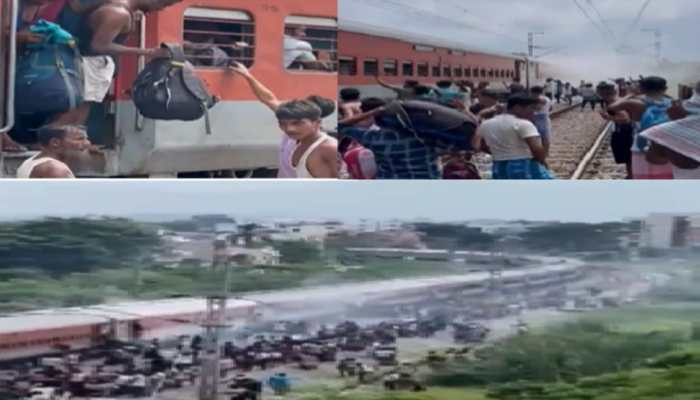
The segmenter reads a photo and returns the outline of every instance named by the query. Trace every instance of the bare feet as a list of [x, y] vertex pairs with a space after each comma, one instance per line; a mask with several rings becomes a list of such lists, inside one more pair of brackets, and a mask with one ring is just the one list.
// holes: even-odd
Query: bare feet
[[2, 151], [7, 152], [22, 152], [27, 151], [27, 148], [16, 142], [6, 133], [3, 133], [0, 137], [0, 144]]

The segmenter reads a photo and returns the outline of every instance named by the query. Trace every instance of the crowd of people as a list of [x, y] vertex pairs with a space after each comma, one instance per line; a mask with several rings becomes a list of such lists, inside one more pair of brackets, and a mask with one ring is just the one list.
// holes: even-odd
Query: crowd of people
[[[502, 85], [464, 81], [441, 81], [433, 86], [407, 80], [402, 87], [392, 86], [377, 78], [377, 84], [393, 92], [394, 96], [380, 97], [362, 97], [360, 90], [351, 87], [340, 90], [339, 150], [342, 158], [342, 176], [351, 179], [482, 179], [474, 160], [479, 152], [490, 154], [492, 162], [492, 179], [556, 179], [547, 162], [551, 144], [552, 131], [551, 116], [555, 103], [579, 104], [582, 112], [588, 104], [594, 111], [598, 105], [601, 118], [614, 123], [611, 144], [615, 162], [626, 165], [628, 179], [686, 179], [698, 176], [700, 132], [695, 116], [700, 105], [700, 84], [696, 88], [694, 97], [682, 103], [667, 96], [667, 81], [659, 77], [646, 77], [637, 81], [621, 79], [601, 82], [597, 85], [583, 81], [575, 88], [571, 83], [549, 78], [540, 86], [533, 86], [528, 90], [518, 79]], [[471, 116], [475, 122], [467, 143], [456, 135], [435, 135], [430, 132], [422, 132], [403, 124], [395, 124], [394, 110], [415, 101], [431, 103], [435, 110], [446, 108]]]
[[[17, 170], [17, 178], [74, 178], [74, 168], [90, 153], [100, 151], [91, 143], [87, 125], [89, 114], [94, 104], [103, 102], [111, 87], [120, 58], [128, 56], [143, 56], [148, 60], [171, 57], [170, 51], [164, 47], [142, 48], [127, 44], [129, 35], [137, 31], [137, 13], [158, 12], [183, 0], [20, 0], [17, 29], [18, 66], [32, 62], [42, 48], [53, 46], [77, 55], [79, 66], [68, 65], [60, 72], [80, 77], [80, 84], [75, 86], [81, 93], [72, 93], [76, 100], [65, 112], [43, 112], [38, 105], [30, 105], [17, 113], [13, 130], [0, 138], [0, 144], [4, 152], [36, 151]], [[335, 114], [335, 100], [315, 96], [283, 102], [261, 83], [252, 76], [244, 64], [235, 61], [230, 51], [244, 51], [249, 45], [243, 41], [232, 43], [193, 43], [187, 36], [181, 46], [194, 65], [206, 64], [222, 67], [246, 80], [255, 94], [275, 115], [282, 131], [279, 155], [279, 178], [333, 178], [338, 176], [336, 140], [321, 130], [321, 120]], [[288, 69], [315, 69], [331, 71], [335, 64], [321, 53], [317, 56], [310, 42], [306, 40], [306, 26], [293, 26], [284, 34], [283, 66]], [[27, 99], [25, 94], [17, 93], [18, 101], [27, 104], [37, 99]]]

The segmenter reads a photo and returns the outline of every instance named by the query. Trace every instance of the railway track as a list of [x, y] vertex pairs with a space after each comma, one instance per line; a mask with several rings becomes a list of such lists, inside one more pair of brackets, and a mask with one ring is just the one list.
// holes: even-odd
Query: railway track
[[[611, 132], [610, 125], [599, 117], [598, 113], [589, 109], [580, 112], [578, 103], [571, 106], [564, 106], [552, 112], [552, 129], [553, 133], [548, 160], [549, 167], [559, 179], [624, 179], [626, 174], [624, 165], [620, 166], [615, 163], [610, 148], [610, 138]], [[477, 165], [483, 177], [487, 179], [491, 178], [491, 164], [490, 155], [480, 154], [475, 157]]]

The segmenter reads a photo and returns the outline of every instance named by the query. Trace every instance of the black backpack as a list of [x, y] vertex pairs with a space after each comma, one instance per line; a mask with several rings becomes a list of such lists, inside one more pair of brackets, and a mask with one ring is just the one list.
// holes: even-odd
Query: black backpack
[[410, 131], [420, 138], [438, 140], [452, 145], [463, 150], [472, 150], [471, 139], [475, 133], [478, 125], [477, 119], [472, 115], [433, 102], [412, 100], [410, 101], [398, 101], [390, 103], [382, 114], [376, 121], [379, 126], [390, 128], [401, 128]]
[[162, 120], [178, 120], [189, 121], [198, 120], [204, 115], [207, 133], [211, 134], [211, 128], [208, 111], [217, 102], [208, 92], [203, 82], [196, 74], [193, 67], [186, 59], [183, 50], [180, 46], [162, 43], [162, 47], [167, 48], [171, 54], [171, 58], [162, 58], [151, 60], [139, 74], [134, 82], [132, 90], [133, 100], [139, 112], [146, 118]]

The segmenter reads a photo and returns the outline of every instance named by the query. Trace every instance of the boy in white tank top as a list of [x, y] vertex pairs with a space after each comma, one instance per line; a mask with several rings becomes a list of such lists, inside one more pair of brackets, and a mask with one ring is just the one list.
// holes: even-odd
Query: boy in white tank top
[[324, 133], [321, 128], [321, 116], [322, 112], [319, 106], [310, 100], [293, 100], [280, 105], [275, 112], [280, 128], [288, 137], [297, 142], [295, 149], [290, 155], [289, 163], [295, 170], [298, 178], [338, 178], [338, 163], [337, 140]]
[[69, 179], [75, 177], [69, 166], [71, 162], [77, 160], [89, 150], [91, 144], [87, 138], [85, 129], [74, 126], [44, 126], [37, 131], [38, 140], [41, 146], [41, 151], [21, 164], [17, 172], [17, 178], [21, 179], [40, 178], [64, 178]]

